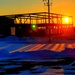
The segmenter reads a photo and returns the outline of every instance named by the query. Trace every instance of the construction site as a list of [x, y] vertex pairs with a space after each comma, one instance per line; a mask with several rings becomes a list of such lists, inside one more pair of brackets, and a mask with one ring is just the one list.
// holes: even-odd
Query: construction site
[[50, 12], [50, 6], [49, 2], [50, 4], [49, 0], [48, 1], [48, 12], [44, 12], [30, 13], [20, 14], [6, 15], [0, 16], [0, 31], [1, 37], [11, 36], [26, 37], [48, 37], [50, 41], [50, 39], [74, 39], [75, 35], [75, 29], [73, 23], [73, 17], [71, 16], [59, 14], [53, 13]]

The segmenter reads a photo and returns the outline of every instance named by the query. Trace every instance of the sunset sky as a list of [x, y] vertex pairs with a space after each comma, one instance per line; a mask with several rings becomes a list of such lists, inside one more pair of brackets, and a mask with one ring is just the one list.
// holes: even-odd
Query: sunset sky
[[[0, 0], [0, 15], [16, 14], [26, 13], [37, 12], [42, 12], [47, 11], [47, 7], [45, 6], [44, 5], [43, 0]], [[75, 0], [53, 0], [53, 4], [51, 10], [51, 12], [61, 14], [72, 16], [73, 16], [74, 22], [75, 20]]]

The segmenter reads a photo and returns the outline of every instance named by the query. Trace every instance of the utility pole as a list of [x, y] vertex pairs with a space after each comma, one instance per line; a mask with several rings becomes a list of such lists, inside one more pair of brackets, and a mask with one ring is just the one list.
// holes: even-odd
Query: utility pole
[[[50, 0], [42, 0], [44, 1], [44, 5], [47, 6], [48, 6], [48, 23], [49, 35], [49, 44], [50, 42], [50, 32], [51, 34], [50, 29], [50, 6], [52, 5], [52, 0], [51, 1], [50, 3]], [[51, 5], [50, 4], [51, 2]]]
[[48, 0], [48, 23], [49, 35], [49, 44], [50, 42], [50, 0]]

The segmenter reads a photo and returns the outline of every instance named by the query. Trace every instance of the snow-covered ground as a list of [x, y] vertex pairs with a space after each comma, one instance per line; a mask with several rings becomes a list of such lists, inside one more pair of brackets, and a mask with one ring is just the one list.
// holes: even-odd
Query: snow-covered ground
[[[74, 41], [65, 42], [61, 43], [63, 42], [59, 43], [54, 43], [50, 42], [52, 43], [47, 43], [46, 39], [45, 41], [41, 38], [42, 39], [38, 38], [29, 38], [31, 37], [23, 38], [19, 38], [16, 36], [10, 36], [5, 38], [0, 39], [0, 60], [5, 59], [6, 59], [21, 58], [31, 60], [38, 59], [36, 60], [41, 60], [41, 58], [44, 62], [44, 59], [57, 58], [64, 58], [71, 57], [75, 58], [75, 45]], [[41, 42], [37, 42], [40, 40]], [[42, 42], [43, 40], [43, 43], [40, 43]]]
[[[19, 38], [16, 36], [8, 36], [10, 37], [2, 38], [0, 40], [0, 74], [3, 75], [1, 74], [8, 75], [75, 75], [75, 64], [74, 64], [75, 62], [74, 62], [72, 67], [72, 64], [67, 66], [61, 65], [58, 63], [57, 65], [51, 66], [52, 63], [61, 62], [65, 62], [69, 63], [63, 59], [67, 58], [71, 58], [75, 59], [75, 42], [74, 40], [70, 41], [63, 41], [63, 40], [59, 42], [59, 41], [48, 43], [48, 40], [44, 38], [43, 39], [41, 38], [42, 39], [38, 38], [32, 38], [28, 37], [24, 38]], [[43, 63], [44, 61], [44, 66], [43, 64], [37, 65], [38, 62], [39, 64], [40, 62]], [[36, 66], [35, 64], [34, 64], [32, 63], [36, 63]], [[47, 64], [49, 65], [45, 65], [45, 63]], [[75, 61], [74, 59], [73, 61]], [[68, 68], [69, 66], [69, 70]]]
[[0, 75], [75, 75], [75, 62], [69, 65], [59, 65], [61, 64], [56, 65], [52, 65], [48, 64], [49, 65], [45, 64], [35, 64], [27, 62], [28, 63], [19, 61], [18, 62], [13, 60], [6, 60], [4, 61], [0, 61]]

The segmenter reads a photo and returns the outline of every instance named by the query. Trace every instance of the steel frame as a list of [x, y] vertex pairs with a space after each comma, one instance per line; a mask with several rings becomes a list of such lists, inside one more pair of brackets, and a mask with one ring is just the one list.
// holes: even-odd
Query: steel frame
[[[5, 16], [11, 19], [14, 19], [14, 24], [34, 24], [32, 23], [41, 24], [48, 24], [48, 12], [39, 12], [37, 13], [32, 13], [20, 14], [6, 15]], [[50, 13], [50, 24], [63, 24], [62, 19], [63, 18], [67, 16], [68, 17], [72, 20], [72, 22], [69, 24], [73, 24], [73, 18], [74, 17], [60, 14]]]

